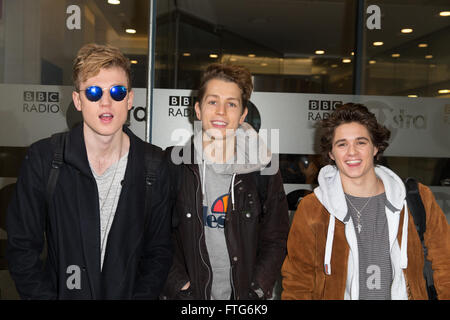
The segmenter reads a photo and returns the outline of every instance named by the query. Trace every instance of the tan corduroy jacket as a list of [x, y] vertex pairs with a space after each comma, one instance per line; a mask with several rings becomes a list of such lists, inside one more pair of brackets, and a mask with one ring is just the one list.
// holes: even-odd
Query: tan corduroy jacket
[[[334, 272], [327, 276], [324, 271], [324, 258], [329, 218], [329, 213], [319, 201], [314, 193], [304, 197], [298, 206], [289, 235], [287, 247], [289, 251], [282, 268], [283, 282], [282, 299], [343, 299], [346, 288], [349, 247], [344, 231], [345, 225], [340, 221], [336, 221], [331, 264]], [[431, 190], [420, 183], [419, 188], [426, 212], [426, 231], [424, 235], [425, 243], [428, 248], [428, 258], [432, 263], [434, 274], [434, 282], [439, 299], [450, 299], [450, 230], [444, 214], [436, 202]], [[407, 294], [409, 299], [428, 299], [423, 272], [424, 259], [422, 246], [411, 215], [409, 215], [407, 248], [408, 264], [407, 268], [403, 270], [406, 281]], [[401, 245], [402, 229], [404, 215], [404, 208], [401, 213], [397, 239]]]

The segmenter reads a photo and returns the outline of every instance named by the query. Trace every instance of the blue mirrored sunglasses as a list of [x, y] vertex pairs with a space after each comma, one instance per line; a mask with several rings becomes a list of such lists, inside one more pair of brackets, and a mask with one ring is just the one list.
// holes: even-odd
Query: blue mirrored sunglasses
[[[101, 87], [97, 86], [91, 86], [81, 91], [85, 91], [86, 98], [90, 101], [95, 102], [100, 100], [103, 94], [103, 90], [108, 88], [106, 88], [102, 89]], [[126, 97], [127, 93], [127, 89], [125, 86], [119, 85], [115, 85], [117, 86], [112, 86], [109, 90], [111, 98], [115, 100], [116, 101], [121, 101]]]

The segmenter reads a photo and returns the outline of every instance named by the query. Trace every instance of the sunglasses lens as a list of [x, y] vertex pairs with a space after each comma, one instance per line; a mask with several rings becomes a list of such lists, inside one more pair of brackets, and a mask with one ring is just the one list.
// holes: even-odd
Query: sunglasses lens
[[127, 90], [126, 87], [119, 85], [117, 86], [113, 86], [110, 90], [110, 94], [112, 98], [116, 101], [121, 101], [125, 98], [127, 94]]
[[93, 102], [100, 100], [101, 96], [102, 98], [102, 93], [103, 93], [101, 88], [97, 86], [91, 86], [86, 89], [85, 92], [87, 99]]

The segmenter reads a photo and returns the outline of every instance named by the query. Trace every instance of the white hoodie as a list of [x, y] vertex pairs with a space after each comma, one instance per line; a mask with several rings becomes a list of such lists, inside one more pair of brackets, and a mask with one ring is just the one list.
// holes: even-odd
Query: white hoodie
[[[345, 224], [345, 235], [350, 248], [348, 262], [347, 277], [345, 295], [345, 299], [357, 300], [359, 297], [359, 260], [356, 234], [351, 216], [346, 222], [344, 219], [347, 215], [348, 211], [344, 193], [339, 172], [335, 166], [327, 165], [320, 170], [318, 178], [319, 187], [315, 188], [314, 192], [317, 198], [330, 214], [324, 261], [325, 272], [329, 275], [332, 271], [330, 262], [331, 258], [335, 224], [335, 219], [337, 219]], [[384, 185], [386, 197], [395, 210], [391, 207], [386, 206], [385, 210], [388, 224], [390, 253], [393, 275], [393, 279], [391, 287], [391, 296], [392, 300], [408, 300], [405, 277], [402, 270], [407, 268], [408, 261], [407, 257], [408, 219], [408, 214], [404, 215], [402, 230], [401, 250], [397, 238], [401, 210], [405, 207], [405, 213], [408, 212], [406, 200], [406, 191], [402, 180], [392, 171], [385, 167], [377, 165], [375, 168], [375, 173], [382, 181]]]

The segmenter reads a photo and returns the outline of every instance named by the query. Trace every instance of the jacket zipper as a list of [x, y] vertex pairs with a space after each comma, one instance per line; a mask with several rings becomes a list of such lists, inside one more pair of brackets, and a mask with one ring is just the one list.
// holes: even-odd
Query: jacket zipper
[[[238, 300], [238, 298], [236, 295], [236, 291], [234, 283], [233, 272], [233, 264], [230, 258], [230, 278], [231, 282], [232, 294], [233, 300]], [[228, 237], [227, 238], [226, 233], [225, 231], [225, 236], [227, 247], [228, 248], [230, 247]], [[240, 180], [233, 186], [232, 184], [230, 187], [230, 193], [232, 192], [231, 188], [232, 188], [243, 181], [241, 180]], [[233, 212], [236, 210], [233, 208], [231, 208], [231, 212]], [[227, 224], [225, 224], [225, 228], [227, 228]]]
[[198, 212], [198, 205], [197, 201], [198, 197], [197, 198], [199, 187], [201, 183], [201, 182], [199, 177], [195, 171], [193, 171], [196, 177], [198, 182], [196, 190], [195, 198], [195, 202], [197, 214], [197, 217], [200, 223], [201, 227], [201, 233], [198, 244], [200, 256], [203, 263], [206, 267], [208, 271], [208, 279], [204, 289], [205, 299], [206, 300], [210, 300], [208, 299], [207, 290], [208, 286], [211, 279], [211, 271], [208, 265], [204, 259], [202, 254], [201, 245], [202, 238], [204, 237], [204, 226], [203, 221], [202, 221]]
[[230, 270], [230, 277], [231, 281], [232, 293], [233, 300], [237, 300], [239, 298], [236, 296], [236, 292], [234, 284], [233, 273], [233, 265], [231, 265]]

